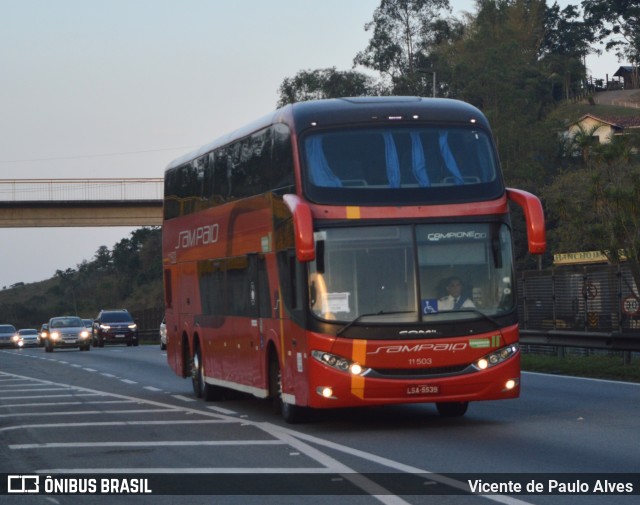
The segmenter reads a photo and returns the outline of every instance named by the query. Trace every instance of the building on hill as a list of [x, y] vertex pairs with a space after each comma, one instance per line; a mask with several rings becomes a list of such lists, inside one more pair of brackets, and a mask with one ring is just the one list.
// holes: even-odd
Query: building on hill
[[596, 116], [592, 114], [587, 114], [568, 126], [567, 133], [568, 137], [573, 137], [582, 132], [592, 132], [592, 138], [595, 143], [608, 143], [616, 135], [622, 135], [629, 133], [633, 130], [640, 131], [640, 115], [630, 116]]
[[634, 67], [629, 65], [630, 66], [620, 66], [619, 68], [613, 76], [613, 77], [617, 77], [622, 80], [622, 89], [636, 89], [640, 88], [639, 69], [638, 67]]

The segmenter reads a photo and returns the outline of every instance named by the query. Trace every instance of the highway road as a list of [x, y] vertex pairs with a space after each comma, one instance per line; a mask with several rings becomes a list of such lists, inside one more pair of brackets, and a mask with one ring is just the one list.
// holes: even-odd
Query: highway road
[[[0, 494], [0, 503], [38, 504], [95, 503], [171, 504], [176, 503], [287, 504], [326, 503], [341, 494], [349, 504], [569, 504], [637, 504], [640, 486], [640, 385], [527, 373], [523, 374], [521, 399], [507, 401], [473, 403], [465, 417], [456, 419], [441, 418], [431, 404], [317, 412], [304, 424], [288, 425], [272, 412], [268, 401], [237, 395], [222, 402], [206, 403], [193, 397], [190, 381], [176, 377], [166, 364], [166, 354], [156, 346], [92, 348], [89, 353], [63, 349], [47, 354], [40, 348], [0, 350], [0, 474], [78, 477], [80, 485], [107, 475], [121, 479], [150, 475], [152, 494], [110, 496], [62, 494]], [[500, 485], [493, 494], [471, 495], [469, 482]], [[601, 485], [621, 484], [623, 492], [604, 495], [594, 488], [599, 480]], [[545, 492], [513, 488], [519, 482], [540, 484]], [[184, 495], [205, 488], [212, 496]], [[198, 476], [207, 480], [204, 488], [199, 486]], [[551, 495], [546, 492], [552, 488], [563, 493]], [[232, 487], [236, 494], [219, 494]]]

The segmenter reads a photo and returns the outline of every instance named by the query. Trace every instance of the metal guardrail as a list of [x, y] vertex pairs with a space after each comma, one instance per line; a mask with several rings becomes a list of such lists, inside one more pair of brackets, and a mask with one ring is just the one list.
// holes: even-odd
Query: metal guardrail
[[600, 349], [614, 351], [640, 351], [640, 335], [636, 334], [626, 334], [618, 332], [590, 332], [551, 330], [550, 331], [520, 329], [520, 342], [525, 345], [547, 345], [563, 347], [578, 347], [590, 349]]
[[594, 264], [588, 265], [563, 266], [545, 270], [520, 272], [518, 279], [518, 306], [521, 342], [526, 345], [546, 345], [617, 351], [640, 351], [640, 294], [629, 265]]
[[116, 201], [139, 200], [159, 200], [163, 198], [164, 178], [92, 178], [90, 179], [0, 179], [0, 202], [66, 201]]

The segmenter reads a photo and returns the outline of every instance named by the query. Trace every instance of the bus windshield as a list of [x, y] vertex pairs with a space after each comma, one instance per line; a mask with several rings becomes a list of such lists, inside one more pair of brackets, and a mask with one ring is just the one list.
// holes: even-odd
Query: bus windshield
[[481, 129], [468, 127], [406, 127], [394, 125], [396, 127], [346, 129], [315, 132], [306, 136], [302, 142], [305, 164], [305, 191], [314, 202], [333, 204], [343, 203], [358, 204], [392, 203], [396, 201], [404, 205], [416, 202], [452, 203], [458, 201], [483, 200], [499, 196], [503, 190], [489, 135]]
[[506, 225], [499, 223], [452, 223], [370, 227], [328, 228], [315, 232], [316, 248], [316, 259], [310, 263], [309, 271], [310, 309], [316, 317], [329, 321], [349, 322], [359, 317], [362, 321], [391, 323], [398, 322], [441, 321], [499, 315], [514, 310], [512, 257], [510, 232]]

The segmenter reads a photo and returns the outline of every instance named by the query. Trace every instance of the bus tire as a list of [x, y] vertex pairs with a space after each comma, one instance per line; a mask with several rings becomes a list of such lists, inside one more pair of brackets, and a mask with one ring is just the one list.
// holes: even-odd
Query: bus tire
[[207, 384], [205, 380], [204, 371], [201, 352], [199, 347], [196, 348], [192, 362], [192, 374], [191, 372], [193, 390], [196, 397], [201, 398], [205, 401], [210, 401], [218, 400], [222, 399], [221, 388]]
[[287, 424], [295, 424], [303, 421], [306, 411], [303, 407], [288, 403], [283, 400], [282, 383], [282, 376], [279, 364], [277, 358], [273, 357], [270, 359], [269, 374], [269, 381], [270, 393], [273, 403], [274, 413], [281, 415]]
[[438, 411], [441, 416], [446, 417], [459, 417], [464, 416], [469, 406], [469, 402], [437, 402], [436, 405]]

